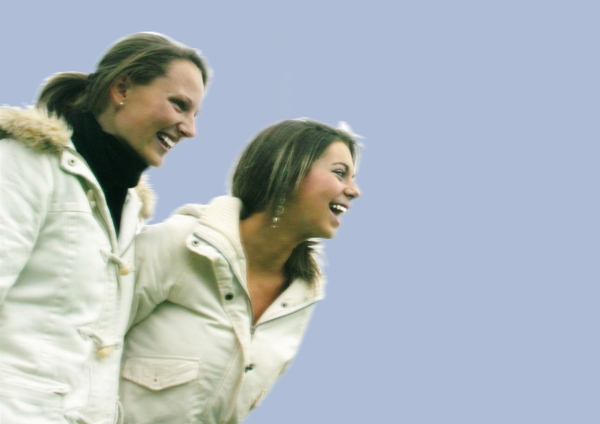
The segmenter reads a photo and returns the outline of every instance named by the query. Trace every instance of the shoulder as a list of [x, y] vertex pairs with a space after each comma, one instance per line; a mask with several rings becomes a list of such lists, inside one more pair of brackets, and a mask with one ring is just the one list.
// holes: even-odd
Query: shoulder
[[136, 249], [139, 250], [155, 249], [158, 245], [162, 251], [171, 250], [177, 246], [184, 247], [186, 238], [192, 233], [194, 228], [197, 224], [198, 218], [191, 215], [174, 214], [169, 218], [161, 223], [144, 226], [136, 239]]
[[10, 107], [0, 107], [0, 139], [11, 139], [17, 141], [30, 148], [39, 151], [43, 151], [56, 153], [60, 151], [71, 144], [71, 138], [72, 132], [66, 121], [50, 114], [43, 109], [33, 107], [25, 109]]
[[[185, 250], [189, 250], [188, 243], [190, 237], [213, 235], [210, 240], [220, 239], [226, 234], [235, 232], [239, 218], [239, 200], [235, 199], [227, 201], [225, 197], [213, 199], [209, 205], [195, 204], [187, 204], [177, 209], [170, 218], [160, 223], [144, 226], [142, 230], [136, 239], [136, 250], [143, 256], [148, 256], [153, 254], [151, 250], [159, 250], [168, 254], [178, 254]], [[225, 208], [219, 207], [223, 203], [233, 203], [235, 207]], [[234, 218], [227, 219], [229, 208], [235, 212], [230, 212]]]
[[32, 108], [24, 109], [2, 106], [0, 110], [0, 172], [3, 180], [23, 183], [27, 182], [38, 187], [38, 192], [42, 191], [43, 187], [50, 188], [53, 176], [60, 165], [61, 152], [71, 145], [71, 132], [66, 122], [58, 118], [49, 116], [44, 110]]

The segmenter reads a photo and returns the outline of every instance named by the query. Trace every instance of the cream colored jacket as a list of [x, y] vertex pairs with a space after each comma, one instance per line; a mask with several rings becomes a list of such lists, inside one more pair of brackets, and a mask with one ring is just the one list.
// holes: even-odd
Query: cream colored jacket
[[254, 327], [246, 280], [246, 264], [239, 233], [240, 200], [226, 196], [217, 198], [208, 206], [187, 205], [162, 224], [145, 227], [136, 240], [138, 274], [132, 315], [133, 325], [126, 337], [121, 386], [121, 399], [125, 412], [125, 423], [175, 423], [238, 424], [262, 399], [295, 356], [315, 303], [323, 297], [322, 282], [317, 289], [309, 289], [303, 281], [294, 281], [265, 312]]
[[73, 148], [70, 129], [64, 121], [48, 117], [42, 110], [1, 107], [0, 112], [0, 422], [4, 424], [27, 423], [114, 423], [117, 419], [118, 384], [123, 335], [127, 325], [133, 291], [133, 241], [142, 219], [150, 213], [140, 200], [139, 192], [149, 201], [149, 192], [130, 190], [123, 212], [120, 235], [117, 239], [103, 193], [89, 167]]

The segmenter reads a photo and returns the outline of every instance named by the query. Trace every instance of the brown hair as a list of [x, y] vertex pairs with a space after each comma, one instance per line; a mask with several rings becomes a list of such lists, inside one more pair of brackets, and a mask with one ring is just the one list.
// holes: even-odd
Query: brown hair
[[[232, 195], [241, 199], [243, 204], [242, 220], [255, 213], [265, 211], [267, 219], [272, 219], [283, 198], [291, 199], [297, 192], [301, 183], [310, 171], [313, 164], [334, 141], [344, 142], [348, 147], [355, 164], [358, 159], [359, 147], [355, 139], [347, 132], [316, 121], [305, 119], [281, 121], [266, 128], [256, 135], [243, 152], [235, 168], [232, 180]], [[299, 244], [292, 252], [285, 265], [286, 274], [290, 281], [300, 277], [313, 287], [321, 273], [314, 258], [315, 246], [319, 243], [310, 239]]]
[[63, 117], [69, 110], [78, 109], [90, 111], [97, 116], [107, 107], [110, 88], [119, 78], [126, 76], [133, 85], [146, 85], [151, 83], [154, 79], [165, 75], [170, 64], [175, 60], [187, 60], [196, 65], [201, 72], [204, 85], [207, 85], [211, 72], [205, 60], [198, 51], [176, 42], [163, 35], [154, 33], [137, 33], [125, 37], [116, 42], [106, 53], [100, 61], [95, 72], [89, 75], [76, 72], [66, 72], [57, 74], [50, 78], [42, 89], [37, 102], [37, 106], [46, 108], [50, 112]]

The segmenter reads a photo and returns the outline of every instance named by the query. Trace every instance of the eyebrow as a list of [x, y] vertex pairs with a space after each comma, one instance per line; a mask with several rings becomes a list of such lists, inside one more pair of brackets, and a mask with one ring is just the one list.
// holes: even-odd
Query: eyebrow
[[[193, 104], [192, 100], [186, 95], [184, 94], [173, 94], [172, 98], [173, 97], [179, 100], [184, 101], [189, 108], [191, 108]], [[194, 115], [195, 118], [200, 114], [201, 110], [200, 104]]]
[[[332, 164], [333, 165], [340, 165], [344, 167], [345, 168], [345, 172], [349, 172], [350, 167], [344, 162], [337, 162]], [[354, 179], [356, 175], [355, 174], [351, 176]]]

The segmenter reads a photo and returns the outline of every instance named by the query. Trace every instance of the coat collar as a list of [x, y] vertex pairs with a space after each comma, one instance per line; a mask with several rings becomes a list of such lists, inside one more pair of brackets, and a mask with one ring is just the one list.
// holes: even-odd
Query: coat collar
[[150, 184], [146, 175], [142, 175], [139, 183], [134, 189], [140, 200], [142, 204], [140, 212], [140, 218], [144, 220], [148, 220], [152, 218], [156, 200], [156, 195], [152, 189]]
[[10, 107], [0, 107], [0, 138], [10, 138], [22, 142], [29, 147], [41, 151], [46, 151], [54, 153], [58, 153], [64, 149], [72, 145], [71, 140], [72, 131], [66, 122], [42, 109], [32, 107], [25, 109]]
[[[241, 274], [245, 277], [245, 256], [241, 242], [239, 227], [239, 218], [243, 204], [240, 199], [230, 196], [221, 196], [214, 199], [207, 205], [186, 205], [178, 209], [174, 214], [189, 215], [198, 217], [198, 223], [193, 230], [194, 235], [204, 238], [228, 256], [230, 260], [234, 260], [244, 268]], [[304, 281], [298, 280], [294, 281], [277, 300], [289, 307], [288, 312], [296, 310], [316, 301], [321, 300], [324, 296], [324, 276], [323, 279], [314, 287], [310, 289]], [[265, 313], [259, 322], [272, 319], [273, 312], [270, 307]]]
[[194, 229], [194, 232], [210, 238], [211, 243], [215, 244], [229, 256], [234, 260], [245, 260], [239, 228], [239, 218], [242, 206], [240, 199], [230, 196], [221, 196], [214, 199], [207, 205], [196, 205], [192, 204], [184, 206], [175, 211], [175, 214], [188, 215], [198, 218], [198, 223]]
[[[66, 149], [75, 150], [71, 141], [72, 130], [65, 120], [49, 113], [43, 108], [30, 107], [25, 109], [4, 106], [0, 108], [0, 139], [9, 138], [18, 141], [35, 150], [52, 153], [59, 155]], [[146, 178], [142, 176], [140, 183], [134, 188], [142, 203], [140, 217], [145, 220], [151, 218], [155, 202], [155, 196]]]

